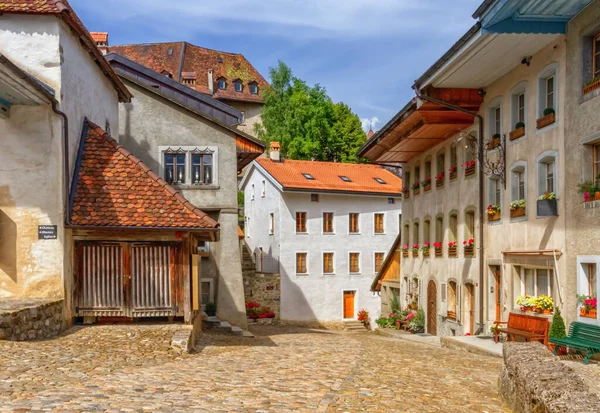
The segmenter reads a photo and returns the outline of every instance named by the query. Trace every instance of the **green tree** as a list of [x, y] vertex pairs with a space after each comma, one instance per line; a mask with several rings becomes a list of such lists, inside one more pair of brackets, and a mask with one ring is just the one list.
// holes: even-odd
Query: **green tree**
[[348, 105], [341, 103], [334, 104], [324, 88], [317, 84], [312, 87], [294, 76], [290, 68], [280, 61], [277, 67], [270, 69], [271, 88], [263, 93], [264, 105], [261, 114], [262, 122], [254, 126], [259, 138], [265, 142], [277, 141], [281, 143], [282, 156], [292, 159], [349, 162], [357, 162], [356, 152], [366, 139], [358, 116], [352, 112]]

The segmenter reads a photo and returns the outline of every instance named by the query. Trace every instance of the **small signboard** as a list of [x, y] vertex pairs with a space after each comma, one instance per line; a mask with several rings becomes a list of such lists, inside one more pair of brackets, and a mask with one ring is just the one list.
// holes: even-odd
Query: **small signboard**
[[57, 226], [55, 225], [39, 225], [38, 228], [38, 239], [41, 240], [48, 240], [57, 239]]

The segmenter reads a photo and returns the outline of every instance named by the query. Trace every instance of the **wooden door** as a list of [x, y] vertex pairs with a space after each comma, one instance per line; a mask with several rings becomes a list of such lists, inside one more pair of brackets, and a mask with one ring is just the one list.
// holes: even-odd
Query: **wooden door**
[[501, 299], [502, 295], [502, 289], [501, 274], [500, 267], [496, 266], [495, 269], [495, 321], [501, 321], [502, 315]]
[[473, 335], [475, 331], [474, 325], [475, 327], [475, 289], [473, 284], [468, 284], [465, 286], [466, 292], [466, 301], [465, 303], [466, 319], [469, 324], [469, 328], [468, 332]]
[[354, 304], [355, 300], [355, 291], [344, 291], [344, 295], [343, 304], [344, 308], [343, 310], [345, 319], [351, 319], [355, 318]]
[[427, 293], [427, 333], [433, 335], [437, 335], [437, 286], [433, 280], [428, 282]]

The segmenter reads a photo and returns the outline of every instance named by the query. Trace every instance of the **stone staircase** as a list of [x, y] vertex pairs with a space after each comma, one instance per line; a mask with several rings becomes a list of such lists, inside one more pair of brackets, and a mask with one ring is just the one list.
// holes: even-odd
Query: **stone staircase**
[[348, 321], [344, 321], [344, 329], [347, 331], [355, 333], [366, 332], [368, 331], [363, 325], [361, 322], [355, 320], [352, 320]]
[[205, 329], [213, 329], [219, 332], [224, 333], [240, 336], [247, 337], [254, 337], [254, 335], [248, 331], [244, 330], [240, 327], [231, 325], [229, 322], [219, 320], [219, 318], [215, 316], [209, 316], [203, 323]]

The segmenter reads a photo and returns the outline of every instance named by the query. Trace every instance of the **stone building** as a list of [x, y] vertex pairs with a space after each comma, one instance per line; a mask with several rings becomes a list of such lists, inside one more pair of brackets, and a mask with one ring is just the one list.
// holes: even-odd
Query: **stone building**
[[367, 309], [374, 320], [380, 311], [380, 298], [370, 290], [371, 283], [381, 266], [399, 231], [401, 179], [379, 166], [289, 160], [280, 158], [277, 142], [271, 144], [270, 159], [259, 158], [248, 169], [240, 185], [245, 194], [245, 241], [262, 266], [274, 265], [279, 271], [281, 291], [280, 318], [287, 321], [341, 324], [344, 319], [355, 319], [359, 309]]

